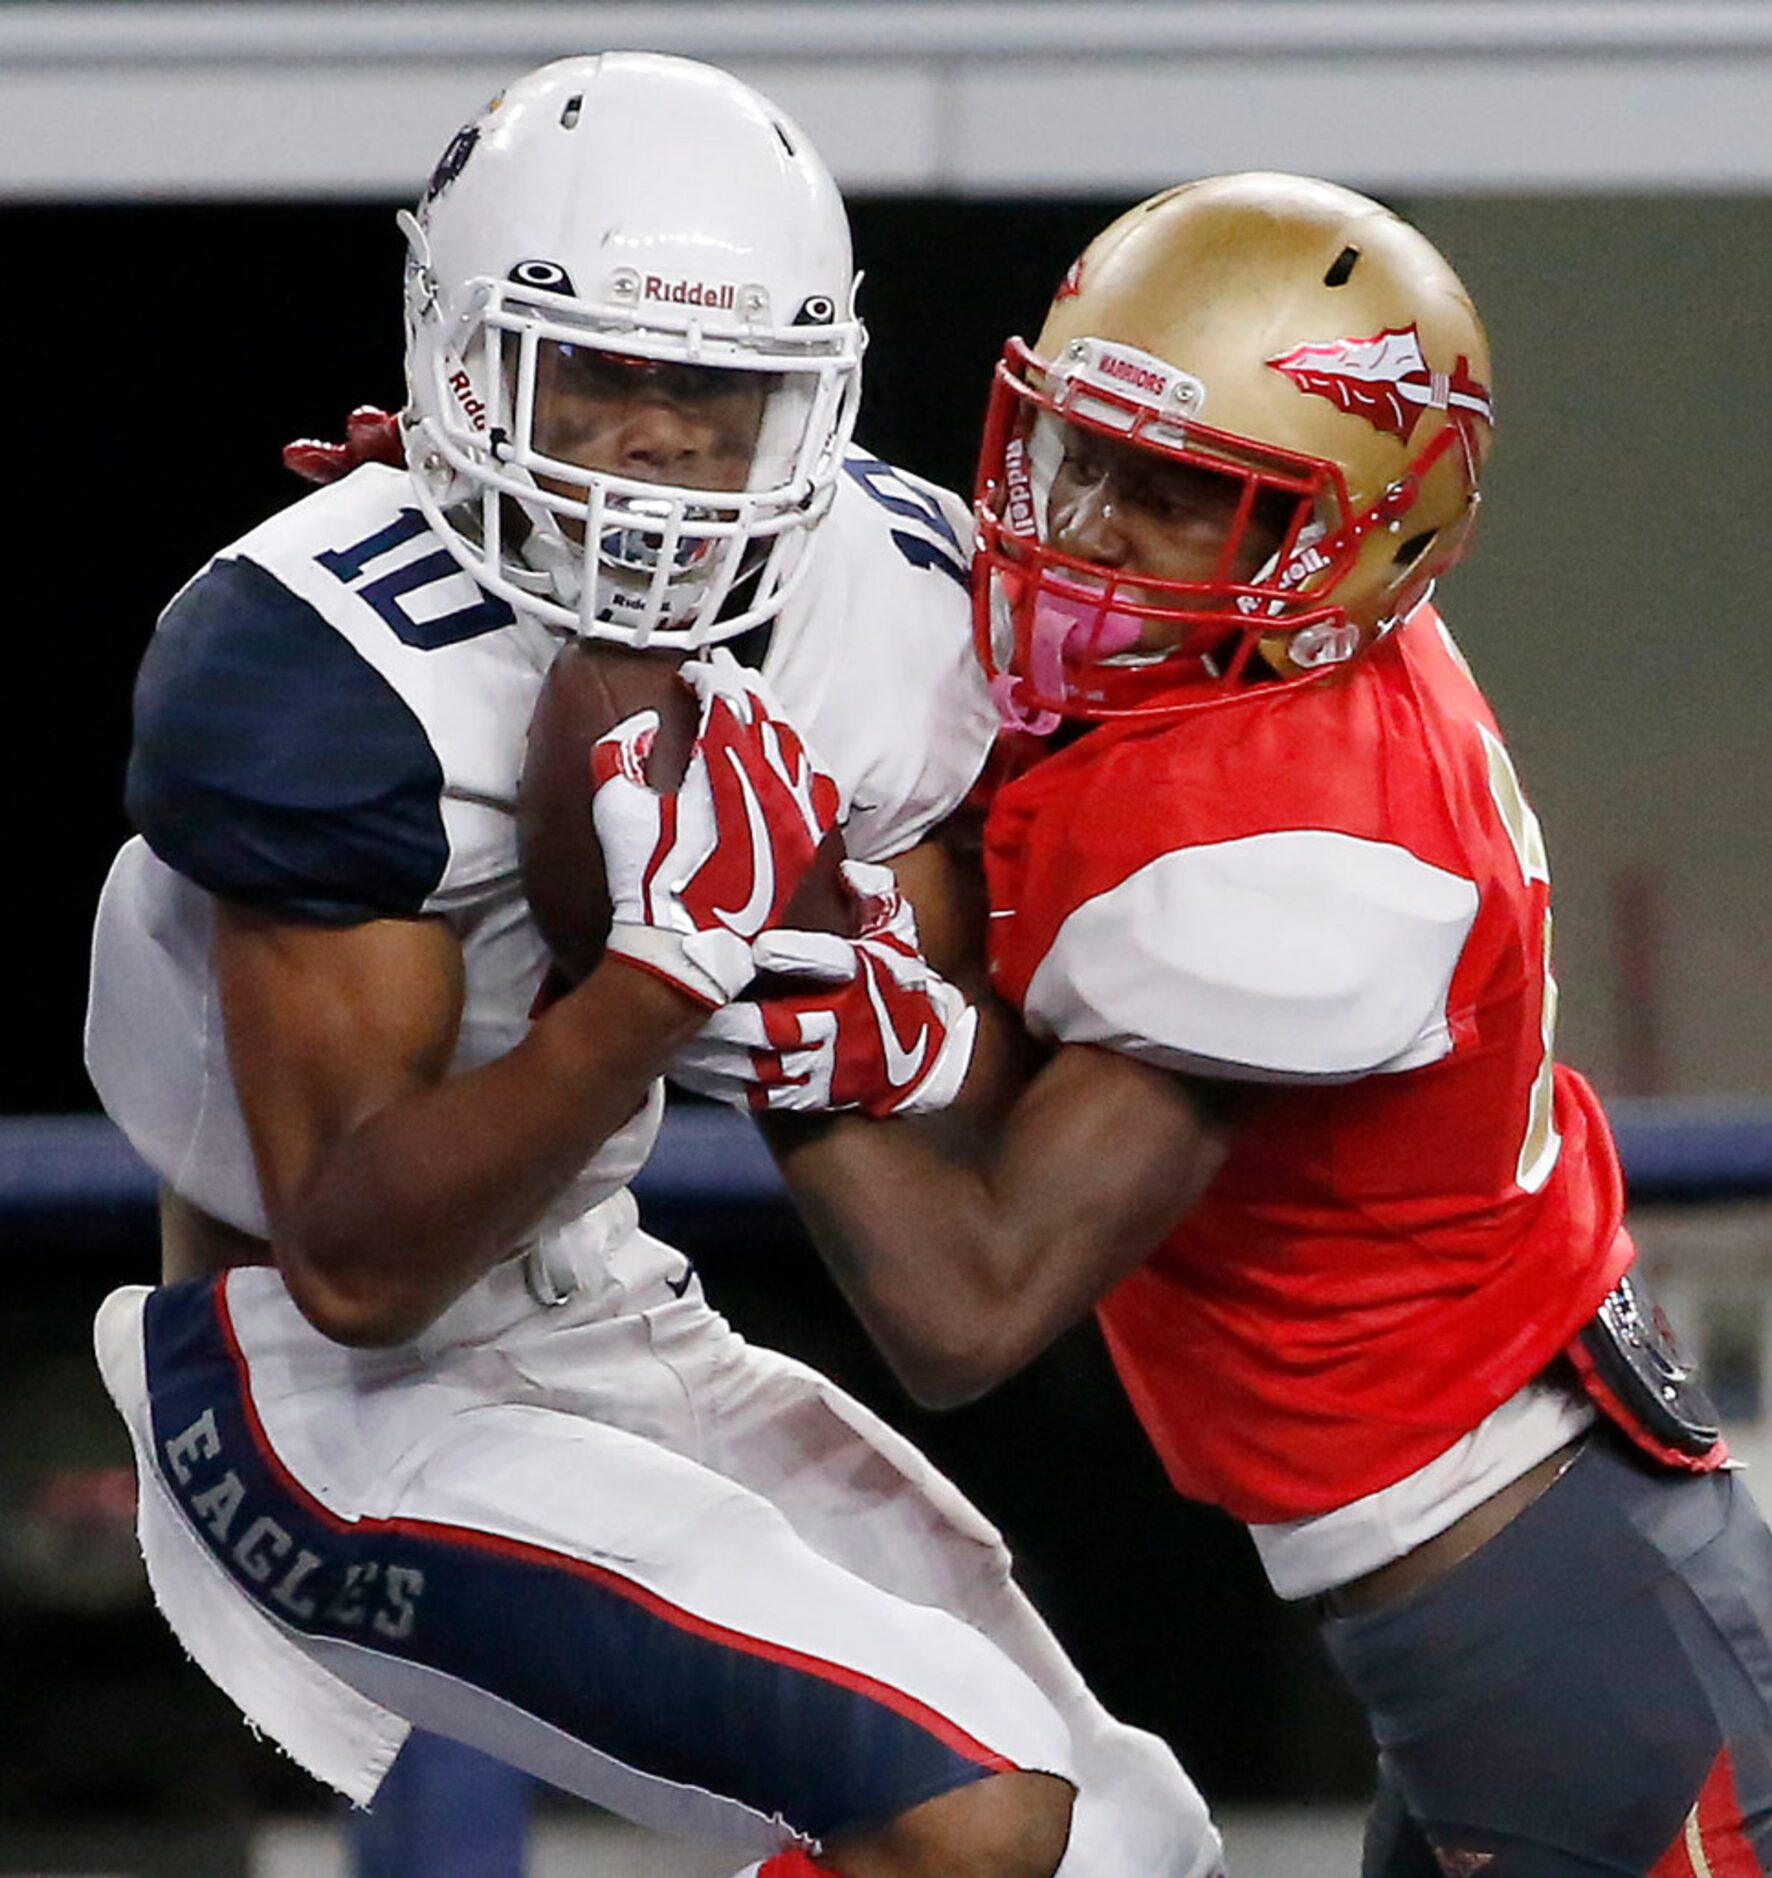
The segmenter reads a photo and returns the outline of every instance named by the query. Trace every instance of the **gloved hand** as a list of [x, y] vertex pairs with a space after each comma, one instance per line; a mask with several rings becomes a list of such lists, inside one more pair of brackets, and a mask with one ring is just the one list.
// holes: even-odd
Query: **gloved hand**
[[756, 972], [751, 943], [782, 913], [843, 808], [839, 785], [816, 762], [758, 674], [741, 667], [728, 651], [719, 649], [680, 668], [701, 703], [701, 721], [682, 783], [675, 794], [658, 793], [645, 782], [644, 765], [661, 721], [656, 710], [641, 711], [612, 728], [592, 746], [593, 818], [613, 910], [607, 950], [647, 969], [717, 1010], [747, 985]]
[[964, 1081], [975, 1039], [978, 1014], [961, 993], [935, 973], [920, 953], [914, 915], [887, 868], [850, 861], [843, 864], [844, 877], [860, 906], [857, 937], [785, 930], [766, 931], [751, 948], [757, 971], [804, 983], [807, 989], [727, 1004], [674, 1059], [667, 1073], [694, 1092], [756, 1110], [813, 1111], [856, 1109], [875, 1117], [933, 1111], [951, 1103]]

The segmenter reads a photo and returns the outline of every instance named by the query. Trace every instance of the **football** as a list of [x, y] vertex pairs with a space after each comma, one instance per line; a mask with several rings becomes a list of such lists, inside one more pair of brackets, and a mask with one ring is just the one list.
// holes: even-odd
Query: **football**
[[[642, 709], [655, 709], [661, 718], [657, 739], [645, 766], [649, 785], [668, 794], [681, 782], [698, 724], [698, 700], [677, 674], [685, 656], [590, 640], [568, 643], [555, 658], [530, 724], [518, 800], [519, 855], [523, 886], [537, 925], [563, 978], [575, 985], [595, 966], [607, 938], [612, 908], [591, 812], [590, 751], [598, 737]], [[790, 903], [783, 924], [801, 929], [848, 933], [853, 907], [839, 869], [845, 851], [840, 831], [831, 831]]]

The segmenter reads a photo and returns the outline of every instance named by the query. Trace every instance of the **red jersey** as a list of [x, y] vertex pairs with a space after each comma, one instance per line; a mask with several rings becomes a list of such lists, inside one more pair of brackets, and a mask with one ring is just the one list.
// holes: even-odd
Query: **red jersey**
[[1258, 1523], [1317, 1515], [1395, 1483], [1445, 1451], [1563, 1350], [1631, 1261], [1618, 1162], [1605, 1118], [1586, 1082], [1551, 1059], [1556, 989], [1549, 973], [1549, 882], [1541, 838], [1487, 706], [1434, 612], [1423, 606], [1342, 677], [1254, 694], [1165, 721], [1107, 723], [1047, 757], [998, 792], [987, 825], [993, 979], [1038, 1035], [1111, 1047], [1180, 1070], [1267, 1084], [1205, 1195], [1149, 1262], [1103, 1300], [1098, 1313], [1125, 1387], [1180, 1491]]

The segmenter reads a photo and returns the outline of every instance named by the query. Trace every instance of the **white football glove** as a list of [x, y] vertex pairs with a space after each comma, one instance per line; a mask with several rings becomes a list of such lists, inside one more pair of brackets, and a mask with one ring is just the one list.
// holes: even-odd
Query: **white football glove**
[[855, 1109], [876, 1117], [933, 1111], [949, 1105], [965, 1080], [976, 1035], [977, 1013], [960, 991], [937, 975], [920, 953], [914, 915], [887, 868], [846, 860], [844, 880], [860, 903], [860, 931], [854, 940], [830, 934], [785, 930], [765, 932], [751, 948], [756, 970], [805, 983], [806, 990], [727, 1004], [673, 1060], [667, 1073], [686, 1089], [749, 1109], [804, 1112]]
[[814, 759], [761, 678], [720, 648], [680, 668], [701, 701], [700, 725], [682, 783], [674, 795], [654, 791], [644, 780], [644, 764], [661, 722], [655, 710], [638, 712], [611, 729], [592, 748], [593, 818], [613, 908], [607, 950], [663, 978], [717, 1011], [755, 976], [751, 943], [784, 909], [843, 808], [840, 786]]

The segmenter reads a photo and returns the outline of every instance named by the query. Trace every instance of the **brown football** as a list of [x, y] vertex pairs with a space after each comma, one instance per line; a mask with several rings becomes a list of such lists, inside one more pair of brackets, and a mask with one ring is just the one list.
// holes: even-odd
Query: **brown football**
[[[648, 783], [668, 793], [681, 782], [698, 722], [697, 700], [677, 674], [685, 655], [640, 650], [596, 640], [570, 642], [554, 659], [530, 724], [517, 803], [521, 878], [535, 920], [561, 974], [572, 984], [586, 976], [603, 953], [612, 910], [591, 812], [590, 751], [596, 740], [627, 717], [648, 707], [660, 713], [659, 735], [645, 767]], [[807, 930], [846, 933], [851, 929], [852, 904], [839, 871], [845, 852], [840, 830], [827, 837], [786, 911], [783, 924]]]

